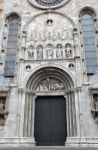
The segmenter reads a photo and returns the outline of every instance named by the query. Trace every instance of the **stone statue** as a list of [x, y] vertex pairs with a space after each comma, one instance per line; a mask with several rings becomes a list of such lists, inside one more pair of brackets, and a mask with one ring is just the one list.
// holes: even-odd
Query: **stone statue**
[[48, 59], [52, 59], [53, 57], [53, 47], [50, 43], [49, 45], [48, 43], [46, 53]]
[[60, 44], [58, 44], [56, 48], [56, 57], [58, 58], [62, 58], [62, 45]]
[[28, 54], [29, 59], [34, 59], [34, 48], [31, 44], [29, 47]]
[[42, 45], [38, 45], [37, 50], [37, 59], [43, 59], [43, 46]]
[[4, 99], [0, 100], [0, 113], [4, 113], [4, 108], [5, 106], [3, 100]]
[[72, 53], [71, 44], [66, 44], [65, 49], [66, 58], [68, 58], [72, 57]]
[[98, 97], [95, 98], [95, 103], [94, 104], [95, 110], [97, 110], [98, 112]]

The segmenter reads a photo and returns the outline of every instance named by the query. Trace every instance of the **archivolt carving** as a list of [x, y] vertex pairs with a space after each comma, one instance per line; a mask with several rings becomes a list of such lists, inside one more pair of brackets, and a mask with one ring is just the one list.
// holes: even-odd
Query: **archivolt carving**
[[59, 90], [63, 90], [67, 91], [68, 90], [73, 89], [73, 82], [71, 78], [67, 73], [62, 70], [58, 68], [52, 67], [47, 67], [40, 69], [33, 74], [28, 81], [27, 84], [26, 88], [28, 89], [41, 91], [45, 91], [48, 90], [46, 91], [56, 90], [54, 91]]

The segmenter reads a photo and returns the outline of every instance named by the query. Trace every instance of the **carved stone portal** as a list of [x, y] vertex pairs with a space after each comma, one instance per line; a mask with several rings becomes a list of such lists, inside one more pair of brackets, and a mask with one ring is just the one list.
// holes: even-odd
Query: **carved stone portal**
[[49, 77], [45, 79], [40, 82], [37, 86], [36, 90], [39, 91], [55, 91], [64, 90], [65, 88], [62, 82], [56, 79], [54, 79]]

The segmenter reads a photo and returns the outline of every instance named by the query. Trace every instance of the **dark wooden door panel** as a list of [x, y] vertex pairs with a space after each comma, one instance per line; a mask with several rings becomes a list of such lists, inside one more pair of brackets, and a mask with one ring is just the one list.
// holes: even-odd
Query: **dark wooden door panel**
[[38, 145], [64, 145], [66, 138], [67, 134], [66, 117], [66, 105], [65, 100], [63, 96], [48, 96], [40, 96], [39, 98], [38, 96], [35, 102], [35, 129], [34, 133], [37, 146]]

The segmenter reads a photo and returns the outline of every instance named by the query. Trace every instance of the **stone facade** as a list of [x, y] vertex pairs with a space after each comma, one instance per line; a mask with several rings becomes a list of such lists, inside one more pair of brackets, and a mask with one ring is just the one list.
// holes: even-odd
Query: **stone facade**
[[[64, 146], [98, 146], [98, 101], [97, 103], [98, 95], [98, 76], [97, 69], [95, 75], [87, 75], [86, 71], [86, 67], [84, 59], [84, 53], [83, 40], [81, 34], [81, 29], [79, 20], [79, 16], [82, 9], [85, 8], [93, 10], [96, 14], [96, 19], [97, 29], [98, 29], [98, 1], [96, 0], [90, 1], [92, 0], [71, 0], [67, 2], [66, 1], [61, 4], [54, 7], [43, 7], [39, 8], [39, 4], [33, 5], [32, 6], [31, 1], [27, 0], [22, 1], [20, 0], [1, 0], [0, 3], [0, 71], [0, 115], [3, 114], [3, 122], [1, 116], [0, 127], [0, 143], [3, 144], [16, 144], [14, 145], [24, 144], [36, 146], [36, 143], [34, 137], [34, 124], [35, 102], [35, 98], [40, 95], [62, 95], [66, 98], [67, 130], [67, 140]], [[12, 78], [4, 77], [4, 70], [6, 55], [7, 40], [8, 30], [6, 27], [6, 19], [12, 14], [17, 14], [20, 18], [20, 26], [18, 42], [17, 47], [17, 52], [15, 68], [15, 76]], [[98, 43], [98, 30], [96, 31], [96, 40]], [[2, 98], [5, 99], [2, 103]]]

